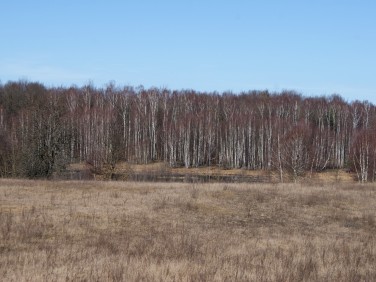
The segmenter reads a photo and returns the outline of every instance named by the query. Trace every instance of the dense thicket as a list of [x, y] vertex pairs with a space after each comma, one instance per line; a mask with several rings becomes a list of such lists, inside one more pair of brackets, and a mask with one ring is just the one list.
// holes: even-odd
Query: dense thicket
[[340, 96], [306, 98], [294, 92], [270, 93], [266, 91], [252, 91], [235, 95], [231, 93], [199, 93], [192, 90], [173, 91], [154, 88], [149, 89], [126, 87], [120, 88], [112, 84], [100, 89], [91, 86], [63, 88], [47, 88], [41, 84], [21, 81], [0, 85], [0, 176], [13, 176], [44, 177], [63, 169], [67, 163], [88, 162], [97, 168], [122, 161], [141, 163], [163, 161], [172, 166], [196, 167], [213, 165], [228, 168], [275, 170], [282, 178], [287, 174], [296, 178], [308, 171], [319, 171], [331, 168], [347, 168], [356, 172], [360, 181], [374, 181], [376, 168], [376, 139], [374, 135], [376, 127], [376, 113], [374, 105], [367, 102], [346, 103]]

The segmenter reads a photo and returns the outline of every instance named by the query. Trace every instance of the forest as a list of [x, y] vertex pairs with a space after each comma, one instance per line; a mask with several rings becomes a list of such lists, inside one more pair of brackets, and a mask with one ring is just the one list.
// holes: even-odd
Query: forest
[[264, 91], [205, 93], [189, 90], [176, 91], [163, 88], [123, 87], [110, 83], [100, 89], [90, 84], [80, 87], [47, 87], [38, 82], [10, 81], [0, 85], [0, 177], [47, 178], [53, 174], [63, 171], [68, 164], [84, 162], [99, 170], [105, 165], [115, 165], [120, 162], [143, 164], [163, 162], [172, 167], [196, 167], [215, 166], [227, 169], [237, 168], [273, 171], [282, 179], [286, 174], [296, 179], [311, 171], [319, 172], [329, 169], [345, 169], [356, 174], [360, 182], [376, 181], [376, 107], [367, 101], [347, 102], [338, 95], [324, 97], [306, 97], [294, 91], [283, 91], [279, 93]]

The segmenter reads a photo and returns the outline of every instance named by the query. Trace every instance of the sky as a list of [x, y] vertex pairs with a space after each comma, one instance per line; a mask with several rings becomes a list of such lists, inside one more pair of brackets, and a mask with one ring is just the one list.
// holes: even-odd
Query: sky
[[320, 0], [312, 1], [230, 0], [224, 1], [200, 0], [149, 1], [81, 0], [6, 0], [0, 2], [0, 80], [3, 84], [10, 80], [24, 80], [41, 82], [47, 86], [80, 86], [91, 83], [100, 88], [112, 81], [119, 86], [165, 87], [171, 89], [193, 89], [198, 91], [237, 92], [252, 90], [268, 90], [272, 92], [294, 90], [306, 96], [317, 96], [339, 94], [347, 101], [366, 100], [376, 104], [376, 1]]

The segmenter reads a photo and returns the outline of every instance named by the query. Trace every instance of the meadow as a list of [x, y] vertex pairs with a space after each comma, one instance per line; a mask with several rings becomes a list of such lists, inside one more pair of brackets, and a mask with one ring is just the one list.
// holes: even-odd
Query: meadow
[[343, 183], [252, 184], [240, 183], [208, 183], [204, 184], [103, 181], [41, 181], [0, 179], [0, 276], [3, 281], [376, 281], [376, 186], [371, 184]]

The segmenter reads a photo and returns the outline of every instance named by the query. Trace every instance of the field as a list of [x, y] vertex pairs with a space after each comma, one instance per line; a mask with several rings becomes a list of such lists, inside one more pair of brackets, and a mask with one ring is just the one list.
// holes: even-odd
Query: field
[[376, 281], [376, 187], [372, 185], [360, 185], [352, 183], [313, 184], [207, 184], [76, 181], [46, 181], [0, 180], [0, 276], [3, 281]]

